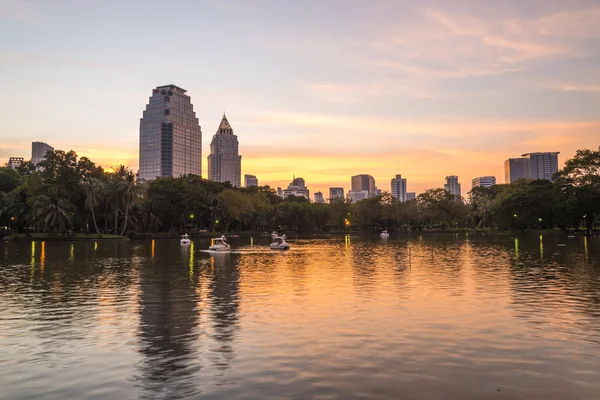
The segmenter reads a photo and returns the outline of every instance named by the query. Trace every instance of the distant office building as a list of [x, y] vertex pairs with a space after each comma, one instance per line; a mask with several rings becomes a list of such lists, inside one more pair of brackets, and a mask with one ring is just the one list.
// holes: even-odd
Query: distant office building
[[355, 192], [368, 191], [370, 197], [377, 195], [377, 190], [374, 178], [369, 175], [364, 174], [351, 177], [351, 191]]
[[352, 190], [348, 192], [348, 199], [353, 203], [373, 197], [369, 191], [368, 190], [356, 191]]
[[208, 179], [219, 182], [230, 182], [233, 187], [241, 187], [241, 157], [239, 154], [239, 145], [237, 137], [233, 132], [232, 128], [224, 114], [221, 122], [216, 133], [213, 137], [210, 145], [211, 153], [208, 157]]
[[317, 192], [315, 193], [314, 194], [314, 202], [317, 203], [325, 203], [325, 201], [322, 192]]
[[294, 177], [292, 183], [303, 189], [307, 188], [306, 187], [305, 185], [305, 181], [303, 178], [299, 177], [298, 178]]
[[416, 193], [414, 192], [407, 192], [406, 195], [406, 201], [416, 200]]
[[256, 176], [254, 175], [245, 174], [244, 177], [245, 185], [243, 186], [247, 187], [254, 186], [258, 186], [258, 180]]
[[559, 152], [537, 152], [533, 153], [526, 153], [521, 156], [528, 160], [527, 164], [527, 172], [528, 178], [536, 180], [539, 179], [552, 180], [554, 174], [558, 172], [558, 156]]
[[528, 171], [528, 158], [510, 158], [505, 161], [505, 183], [513, 183], [519, 179], [529, 178]]
[[378, 196], [382, 195], [382, 190], [377, 188], [376, 191], [376, 195]]
[[23, 165], [24, 163], [25, 162], [23, 157], [10, 157], [7, 163], [7, 167], [9, 167], [15, 169]]
[[473, 179], [472, 182], [472, 188], [479, 187], [484, 187], [488, 188], [496, 184], [496, 178], [493, 176], [485, 176], [483, 177], [478, 177]]
[[344, 189], [342, 188], [329, 188], [329, 197], [330, 203], [332, 199], [341, 198], [343, 199], [344, 197]]
[[45, 158], [48, 151], [52, 152], [55, 151], [53, 147], [43, 142], [32, 142], [32, 149], [31, 164], [35, 165], [39, 164]]
[[400, 175], [396, 175], [395, 178], [391, 179], [391, 193], [394, 198], [402, 202], [406, 201], [407, 185], [407, 180]]
[[281, 188], [282, 187], [277, 187], [277, 195], [281, 198], [283, 198], [283, 192]]
[[201, 175], [202, 132], [191, 102], [190, 96], [186, 95], [186, 90], [174, 85], [158, 86], [153, 91], [142, 117], [140, 121], [139, 178], [145, 180], [151, 180], [157, 177], [176, 177], [188, 174]]
[[461, 186], [459, 182], [458, 181], [458, 176], [447, 176], [446, 178], [446, 182], [444, 186], [444, 189], [450, 193], [457, 196], [461, 196]]
[[294, 177], [293, 181], [289, 184], [287, 188], [282, 191], [282, 196], [284, 199], [291, 195], [298, 197], [300, 196], [304, 197], [310, 201], [309, 190], [305, 185], [305, 182], [303, 178], [296, 178]]

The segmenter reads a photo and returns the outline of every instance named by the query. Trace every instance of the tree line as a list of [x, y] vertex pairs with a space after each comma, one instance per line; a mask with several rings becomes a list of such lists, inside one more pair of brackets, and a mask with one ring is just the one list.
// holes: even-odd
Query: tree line
[[412, 201], [400, 202], [387, 193], [355, 203], [342, 199], [333, 199], [328, 203], [313, 203], [302, 197], [279, 198], [269, 186], [234, 188], [228, 183], [213, 182], [194, 175], [172, 178], [160, 178], [147, 182], [137, 182], [134, 172], [121, 164], [107, 172], [85, 157], [79, 158], [74, 151], [51, 151], [37, 167], [27, 163], [16, 169], [0, 167], [0, 227], [6, 232], [24, 232], [41, 231], [59, 234], [80, 233], [131, 235], [204, 231], [219, 232], [244, 231], [261, 232], [274, 230], [308, 232], [378, 231], [384, 229], [391, 231], [410, 231], [430, 229], [453, 229], [524, 230], [558, 228], [568, 233], [581, 228], [589, 235], [597, 225], [600, 212], [600, 149], [596, 150], [579, 150], [555, 176], [553, 181], [541, 180], [522, 180], [509, 184], [495, 185], [489, 188], [477, 187], [470, 191], [466, 199], [451, 194], [443, 189], [429, 189]]

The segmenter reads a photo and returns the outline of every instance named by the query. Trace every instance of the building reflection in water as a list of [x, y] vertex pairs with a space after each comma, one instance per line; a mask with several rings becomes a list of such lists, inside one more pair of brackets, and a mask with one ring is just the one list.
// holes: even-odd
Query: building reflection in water
[[141, 360], [139, 378], [143, 398], [177, 398], [198, 396], [207, 389], [201, 382], [222, 386], [229, 384], [226, 371], [230, 369], [234, 356], [234, 341], [238, 333], [239, 291], [239, 257], [225, 253], [211, 256], [212, 268], [198, 269], [193, 246], [185, 249], [161, 246], [160, 252], [180, 251], [180, 262], [176, 264], [146, 262], [140, 266], [140, 327], [139, 331]]
[[[140, 367], [140, 385], [142, 390], [141, 397], [150, 399], [161, 398], [180, 398], [195, 395], [200, 391], [193, 377], [201, 367], [202, 363], [197, 354], [197, 342], [200, 336], [198, 327], [201, 303], [201, 291], [196, 290], [197, 281], [190, 285], [187, 264], [154, 263], [155, 243], [153, 239], [151, 246], [151, 261], [140, 264], [140, 323], [139, 336], [142, 359]], [[166, 252], [175, 250], [170, 247], [163, 250]]]
[[221, 385], [229, 383], [224, 372], [231, 368], [232, 361], [234, 357], [234, 348], [233, 344], [239, 329], [239, 266], [239, 255], [224, 253], [213, 255], [212, 260], [213, 269], [211, 279], [209, 283], [210, 310], [212, 323], [211, 330], [211, 341], [208, 353], [212, 368], [216, 369], [214, 374], [221, 377]]

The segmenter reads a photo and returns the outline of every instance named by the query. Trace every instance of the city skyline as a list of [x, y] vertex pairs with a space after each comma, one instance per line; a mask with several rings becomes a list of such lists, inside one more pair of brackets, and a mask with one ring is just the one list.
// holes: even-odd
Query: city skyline
[[[379, 1], [369, 5], [332, 1], [325, 4], [261, 2], [252, 6], [243, 2], [183, 2], [166, 10], [161, 2], [144, 2], [144, 19], [135, 4], [114, 2], [10, 2], [1, 16], [0, 31], [12, 39], [0, 45], [6, 60], [0, 67], [9, 80], [4, 87], [12, 96], [3, 103], [1, 158], [28, 157], [31, 141], [44, 141], [59, 149], [74, 150], [108, 169], [122, 163], [138, 171], [139, 115], [148, 98], [148, 88], [171, 82], [187, 89], [202, 126], [208, 126], [226, 109], [243, 137], [239, 148], [244, 157], [243, 173], [257, 174], [265, 185], [286, 187], [293, 172], [305, 178], [313, 191], [328, 192], [328, 187], [349, 187], [348, 177], [365, 172], [385, 183], [399, 171], [410, 180], [411, 190], [419, 192], [439, 186], [447, 174], [456, 174], [466, 182], [478, 176], [504, 176], [503, 162], [509, 157], [530, 152], [559, 151], [559, 168], [580, 148], [597, 148], [600, 122], [595, 106], [600, 100], [600, 78], [596, 67], [600, 61], [600, 5], [595, 1], [580, 0], [566, 3], [535, 0], [526, 4], [513, 2], [500, 5], [470, 0], [459, 5], [442, 2]], [[152, 30], [147, 21], [175, 17], [184, 29]], [[186, 54], [185, 62], [174, 63], [172, 57], [162, 56], [155, 49], [167, 48], [174, 54]], [[220, 35], [210, 34], [225, 25], [232, 28]], [[201, 146], [208, 150], [211, 136], [205, 134]], [[65, 14], [74, 24], [62, 24]], [[114, 7], [119, 6], [119, 18], [114, 18]], [[227, 59], [234, 52], [236, 63]], [[204, 62], [209, 54], [214, 63]]]

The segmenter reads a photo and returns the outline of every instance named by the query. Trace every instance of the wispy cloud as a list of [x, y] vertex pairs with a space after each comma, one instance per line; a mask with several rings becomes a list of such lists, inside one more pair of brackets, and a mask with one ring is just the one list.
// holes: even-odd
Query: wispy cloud
[[592, 53], [599, 54], [600, 50], [589, 46], [589, 39], [598, 42], [600, 27], [600, 7], [557, 12], [536, 18], [495, 18], [448, 11], [431, 7], [423, 9], [418, 20], [409, 23], [384, 26], [372, 37], [348, 42], [360, 47], [365, 46], [373, 50], [373, 57], [368, 61], [373, 67], [398, 68], [405, 72], [437, 78], [450, 78], [502, 74], [522, 70], [536, 60], [577, 56]]
[[555, 82], [546, 82], [539, 85], [540, 87], [552, 90], [562, 91], [569, 92], [600, 92], [600, 84], [591, 84], [577, 83]]

